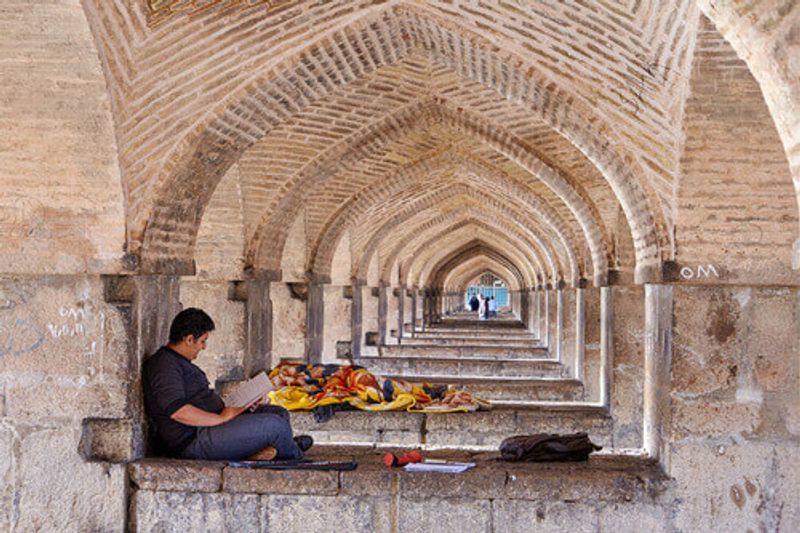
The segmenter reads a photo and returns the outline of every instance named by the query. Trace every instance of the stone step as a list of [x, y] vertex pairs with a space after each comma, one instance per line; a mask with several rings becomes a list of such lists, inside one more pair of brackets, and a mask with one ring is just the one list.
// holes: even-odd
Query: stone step
[[520, 376], [535, 377], [561, 377], [563, 373], [563, 365], [554, 359], [531, 359], [475, 358], [441, 357], [441, 358], [402, 356], [391, 357], [387, 356], [362, 356], [357, 363], [366, 367], [372, 372], [379, 375], [394, 374], [416, 374], [466, 376], [497, 376], [516, 377]]
[[530, 338], [514, 338], [492, 337], [421, 337], [403, 338], [401, 344], [409, 346], [454, 346], [471, 345], [492, 346], [515, 347], [536, 347], [540, 346], [538, 339]]
[[403, 342], [410, 340], [428, 340], [435, 341], [441, 339], [457, 339], [472, 340], [476, 342], [499, 340], [506, 341], [538, 342], [539, 338], [531, 334], [525, 333], [516, 334], [489, 331], [485, 332], [466, 331], [456, 332], [417, 332], [412, 336], [408, 334], [403, 337]]
[[379, 353], [384, 356], [409, 356], [438, 358], [451, 357], [499, 358], [510, 359], [520, 358], [525, 359], [546, 358], [548, 354], [547, 348], [531, 346], [526, 347], [512, 346], [492, 346], [470, 345], [451, 346], [407, 345], [387, 345], [379, 347]]
[[469, 413], [429, 413], [344, 411], [336, 413], [330, 420], [320, 423], [316, 422], [311, 412], [291, 412], [292, 424], [295, 434], [310, 434], [318, 444], [335, 445], [351, 445], [356, 444], [381, 448], [466, 449], [497, 449], [504, 438], [516, 435], [540, 433], [568, 433], [586, 431], [594, 442], [607, 448], [612, 444], [612, 421], [605, 408], [584, 404], [573, 404], [564, 410], [509, 408]]
[[398, 373], [396, 374], [382, 374], [386, 377], [401, 379], [414, 383], [448, 384], [455, 388], [465, 390], [480, 398], [490, 401], [577, 401], [583, 399], [583, 385], [580, 381], [566, 378], [509, 377], [499, 376], [462, 376], [427, 374]]
[[[423, 327], [419, 324], [416, 331], [446, 331], [450, 330], [481, 331], [492, 330], [503, 331], [510, 333], [525, 333], [527, 330], [523, 323], [518, 321], [493, 320], [483, 321], [468, 321], [464, 320], [456, 321], [447, 321], [429, 325]], [[410, 330], [411, 325], [405, 323], [405, 330]]]

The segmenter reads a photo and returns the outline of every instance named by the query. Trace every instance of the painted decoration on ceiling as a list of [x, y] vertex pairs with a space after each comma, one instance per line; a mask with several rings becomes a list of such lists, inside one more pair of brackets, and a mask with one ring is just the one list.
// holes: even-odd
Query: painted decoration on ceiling
[[229, 12], [233, 10], [252, 8], [257, 6], [269, 10], [281, 8], [297, 2], [297, 0], [146, 0], [148, 20], [148, 25], [155, 26], [178, 14], [185, 14], [189, 16], [196, 16], [211, 10], [218, 10], [224, 12]]

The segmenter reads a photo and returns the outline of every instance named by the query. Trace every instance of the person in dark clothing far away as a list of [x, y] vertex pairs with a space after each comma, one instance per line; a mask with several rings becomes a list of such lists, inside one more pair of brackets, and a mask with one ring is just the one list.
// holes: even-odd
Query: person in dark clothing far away
[[475, 294], [472, 294], [472, 295], [469, 301], [470, 309], [473, 313], [477, 311], [480, 304], [479, 300]]
[[143, 368], [143, 383], [146, 412], [154, 424], [156, 439], [168, 454], [175, 457], [212, 460], [273, 459], [300, 459], [313, 442], [310, 436], [293, 437], [288, 413], [283, 407], [255, 403], [244, 407], [225, 406], [223, 401], [210, 387], [205, 373], [192, 362], [205, 347], [209, 336], [216, 326], [208, 314], [198, 308], [186, 308], [175, 317], [170, 328], [169, 342], [146, 361]]

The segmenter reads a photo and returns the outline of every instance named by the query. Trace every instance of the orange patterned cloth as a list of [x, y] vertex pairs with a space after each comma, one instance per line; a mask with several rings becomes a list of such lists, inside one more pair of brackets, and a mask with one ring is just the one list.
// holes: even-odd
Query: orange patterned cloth
[[465, 412], [489, 408], [488, 402], [476, 398], [467, 392], [454, 389], [446, 385], [413, 384], [401, 379], [386, 378], [373, 374], [363, 367], [351, 365], [318, 365], [284, 362], [270, 371], [269, 376], [276, 390], [268, 394], [271, 402], [291, 410], [309, 410], [319, 406], [346, 403], [357, 409], [375, 411], [400, 410], [451, 412], [458, 411]]

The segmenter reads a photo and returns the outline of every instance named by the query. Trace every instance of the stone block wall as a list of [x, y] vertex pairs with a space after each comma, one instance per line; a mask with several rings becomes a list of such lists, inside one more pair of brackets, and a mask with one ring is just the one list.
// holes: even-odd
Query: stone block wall
[[675, 287], [671, 408], [672, 418], [670, 474], [677, 479], [677, 492], [688, 496], [676, 517], [676, 524], [684, 529], [723, 531], [737, 529], [790, 531], [800, 526], [800, 507], [793, 495], [798, 489], [797, 466], [800, 459], [800, 429], [798, 425], [800, 364], [800, 292], [797, 288], [709, 287]]
[[130, 416], [129, 396], [132, 388], [129, 363], [128, 316], [118, 308], [105, 302], [103, 281], [98, 276], [51, 276], [47, 277], [0, 277], [0, 444], [0, 531], [52, 530], [122, 530], [125, 523], [126, 478], [124, 465], [86, 462], [81, 440], [85, 418], [123, 419]]

